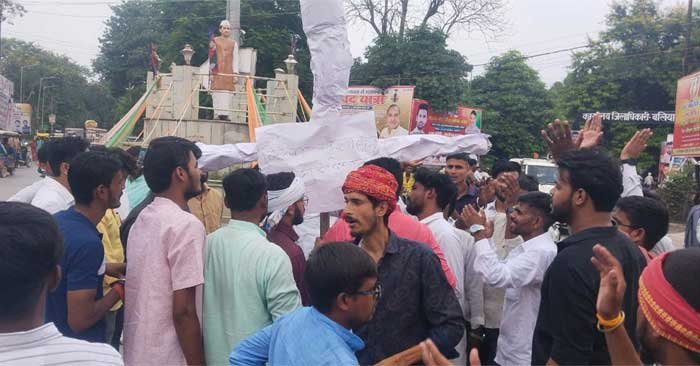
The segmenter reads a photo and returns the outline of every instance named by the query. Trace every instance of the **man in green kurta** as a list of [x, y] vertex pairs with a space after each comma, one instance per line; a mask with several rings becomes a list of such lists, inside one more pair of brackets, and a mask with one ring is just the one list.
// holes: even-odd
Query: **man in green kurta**
[[291, 263], [285, 252], [278, 246], [268, 241], [265, 232], [258, 226], [267, 213], [267, 183], [264, 175], [252, 169], [240, 169], [227, 176], [223, 182], [226, 206], [231, 210], [231, 222], [208, 236], [205, 261], [205, 271], [203, 324], [206, 360], [210, 364], [228, 364], [229, 354], [242, 340], [271, 323], [281, 316], [301, 306], [300, 296], [294, 280]]

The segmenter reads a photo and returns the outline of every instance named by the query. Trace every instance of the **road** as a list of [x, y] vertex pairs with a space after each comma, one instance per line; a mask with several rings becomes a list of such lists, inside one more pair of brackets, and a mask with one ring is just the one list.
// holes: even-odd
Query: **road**
[[16, 170], [15, 171], [13, 176], [9, 176], [5, 178], [0, 178], [0, 201], [4, 201], [8, 199], [18, 191], [38, 180], [41, 179], [37, 172], [36, 167], [34, 164], [31, 168], [21, 167]]

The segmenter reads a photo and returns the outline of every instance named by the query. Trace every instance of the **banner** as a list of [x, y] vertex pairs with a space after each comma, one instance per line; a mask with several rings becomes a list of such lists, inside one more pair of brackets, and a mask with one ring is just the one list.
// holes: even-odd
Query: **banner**
[[482, 122], [483, 109], [459, 106], [455, 112], [433, 112], [429, 103], [426, 101], [418, 99], [414, 99], [413, 103], [411, 124], [410, 127], [410, 134], [429, 134], [447, 136], [456, 136], [476, 133], [480, 133]]
[[31, 127], [32, 105], [25, 103], [21, 104], [17, 103], [13, 105], [14, 111], [12, 121], [12, 127], [11, 131], [19, 133], [25, 135], [31, 135]]
[[411, 110], [415, 86], [397, 86], [384, 89], [368, 86], [351, 86], [343, 99], [342, 105], [343, 115], [349, 115], [361, 112], [374, 111], [376, 120], [376, 127], [377, 133], [380, 138], [384, 138], [408, 135], [408, 130], [411, 118]]
[[700, 72], [681, 78], [677, 83], [676, 106], [676, 117], [674, 130], [673, 151], [673, 156], [700, 156]]
[[[672, 125], [676, 119], [676, 115], [674, 112], [666, 111], [633, 111], [621, 112], [614, 111], [610, 112], [600, 112], [603, 122], [616, 122], [627, 123], [644, 124], [667, 125]], [[579, 114], [578, 121], [583, 123], [594, 116], [596, 112], [587, 112]]]
[[12, 82], [8, 79], [1, 75], [0, 76], [0, 129], [10, 131], [14, 131], [14, 124], [12, 118], [14, 115], [14, 106], [12, 100], [12, 95], [14, 90], [14, 86]]

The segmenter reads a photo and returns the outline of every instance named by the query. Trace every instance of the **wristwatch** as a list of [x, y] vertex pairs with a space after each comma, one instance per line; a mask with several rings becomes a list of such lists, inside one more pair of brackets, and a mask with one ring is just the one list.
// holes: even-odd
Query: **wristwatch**
[[475, 234], [485, 229], [484, 225], [474, 224], [469, 228], [469, 230], [471, 234]]
[[625, 160], [621, 160], [621, 164], [627, 164], [629, 165], [636, 166], [638, 161], [637, 159], [623, 159]]

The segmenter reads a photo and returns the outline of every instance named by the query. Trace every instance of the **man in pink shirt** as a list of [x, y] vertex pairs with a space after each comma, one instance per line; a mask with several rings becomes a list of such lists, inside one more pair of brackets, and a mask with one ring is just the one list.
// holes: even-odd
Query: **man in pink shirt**
[[206, 240], [205, 228], [199, 220], [187, 211], [187, 200], [200, 194], [202, 189], [197, 159], [202, 153], [192, 142], [177, 137], [164, 137], [152, 141], [144, 161], [144, 177], [155, 198], [139, 215], [131, 228], [126, 256], [128, 264], [126, 282], [124, 336], [124, 359], [126, 365], [204, 365], [203, 340], [198, 312], [196, 289], [204, 283], [203, 251]]
[[[441, 249], [429, 228], [412, 217], [396, 209], [389, 216], [388, 226], [390, 230], [398, 236], [402, 238], [425, 244], [430, 247], [437, 256], [440, 261], [441, 267], [450, 285], [455, 288], [455, 277], [450, 268]], [[323, 243], [336, 242], [351, 242], [355, 239], [351, 235], [348, 223], [341, 217], [328, 231], [322, 240]], [[403, 183], [403, 175], [400, 163], [394, 159], [390, 158], [381, 158], [369, 161], [364, 165], [373, 165], [378, 166], [390, 172], [396, 178], [399, 188], [396, 194], [398, 201]]]

